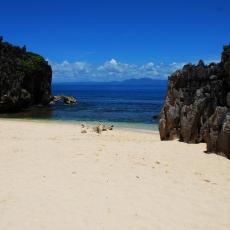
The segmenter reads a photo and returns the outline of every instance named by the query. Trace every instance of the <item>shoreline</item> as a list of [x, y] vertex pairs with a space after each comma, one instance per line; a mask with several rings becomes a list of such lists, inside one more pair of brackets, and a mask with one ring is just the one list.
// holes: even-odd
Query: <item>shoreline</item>
[[[106, 122], [88, 121], [81, 121], [75, 120], [77, 121], [69, 120], [56, 120], [46, 119], [26, 118], [8, 118], [0, 117], [0, 121], [5, 121], [3, 120], [9, 121], [13, 120], [14, 121], [21, 121], [39, 123], [49, 123], [58, 124], [58, 123], [62, 124], [73, 125], [77, 125], [86, 124], [92, 127], [100, 123], [110, 125], [114, 125], [114, 129], [119, 130], [124, 130], [137, 132], [150, 133], [159, 134], [158, 127], [157, 129], [153, 127], [159, 126], [156, 124], [149, 124], [149, 127], [152, 127], [152, 129], [150, 128], [144, 128], [140, 127], [142, 123], [138, 123], [138, 125], [135, 124], [137, 123], [119, 122], [110, 122], [104, 121]], [[146, 124], [145, 124], [146, 126], [148, 125]], [[129, 126], [130, 123], [130, 128]]]

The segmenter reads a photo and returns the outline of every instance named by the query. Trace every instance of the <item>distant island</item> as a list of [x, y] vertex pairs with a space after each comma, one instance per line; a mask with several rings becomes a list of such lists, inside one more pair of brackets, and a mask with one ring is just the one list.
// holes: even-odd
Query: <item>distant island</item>
[[167, 80], [163, 80], [148, 78], [143, 78], [145, 77], [137, 79], [136, 78], [132, 78], [120, 81], [108, 81], [110, 82], [102, 81], [104, 82], [96, 81], [78, 82], [54, 82], [54, 84], [58, 84], [73, 85], [167, 85]]
[[122, 81], [118, 82], [118, 84], [134, 85], [157, 85], [161, 84], [163, 85], [167, 84], [167, 80], [161, 80], [149, 78], [141, 78], [139, 79], [129, 79]]

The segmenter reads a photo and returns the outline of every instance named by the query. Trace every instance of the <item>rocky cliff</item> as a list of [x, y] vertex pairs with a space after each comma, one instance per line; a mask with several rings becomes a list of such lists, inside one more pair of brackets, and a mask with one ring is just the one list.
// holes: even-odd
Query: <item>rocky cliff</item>
[[50, 67], [43, 57], [33, 53], [27, 52], [25, 47], [22, 48], [14, 46], [8, 43], [3, 41], [2, 37], [0, 37], [0, 112], [13, 112], [32, 105], [45, 105], [50, 102], [51, 92], [52, 71]]
[[161, 140], [171, 140], [177, 138], [181, 141], [189, 143], [207, 142], [207, 152], [214, 152], [230, 158], [230, 45], [224, 47], [220, 64], [213, 63], [206, 65], [201, 61], [196, 65], [189, 64], [172, 74], [168, 81], [168, 88], [166, 96], [165, 103], [161, 112], [159, 129], [161, 138]]

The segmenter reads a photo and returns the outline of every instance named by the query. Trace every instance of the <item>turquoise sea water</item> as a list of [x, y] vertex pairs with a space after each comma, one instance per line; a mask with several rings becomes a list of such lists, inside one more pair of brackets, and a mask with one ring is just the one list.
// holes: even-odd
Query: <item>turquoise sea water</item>
[[78, 104], [74, 105], [65, 105], [61, 104], [51, 105], [47, 107], [30, 109], [14, 114], [4, 114], [0, 117], [27, 119], [72, 122], [82, 123], [83, 122], [95, 124], [95, 123], [102, 122], [114, 125], [118, 127], [122, 127], [139, 129], [158, 130], [158, 120], [153, 117], [159, 114], [162, 106], [166, 88], [166, 83], [161, 84], [141, 85], [125, 85], [91, 84], [90, 85], [84, 84], [53, 84], [53, 95], [70, 95], [75, 96], [78, 100]]

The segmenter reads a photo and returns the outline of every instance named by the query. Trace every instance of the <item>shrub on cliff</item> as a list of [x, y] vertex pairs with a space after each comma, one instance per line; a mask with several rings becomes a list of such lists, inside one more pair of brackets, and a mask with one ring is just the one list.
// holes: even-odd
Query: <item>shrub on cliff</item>
[[41, 66], [41, 65], [44, 61], [43, 57], [42, 57], [39, 55], [38, 55], [30, 52], [26, 54], [25, 57], [23, 57], [21, 65], [22, 65], [22, 67], [23, 71], [27, 73], [28, 74], [30, 74], [38, 70], [40, 70]]

